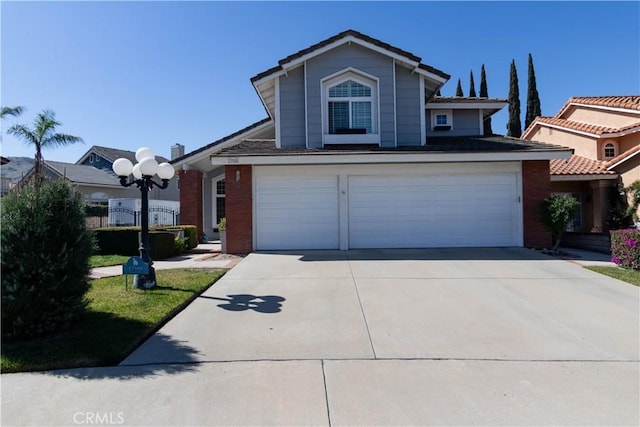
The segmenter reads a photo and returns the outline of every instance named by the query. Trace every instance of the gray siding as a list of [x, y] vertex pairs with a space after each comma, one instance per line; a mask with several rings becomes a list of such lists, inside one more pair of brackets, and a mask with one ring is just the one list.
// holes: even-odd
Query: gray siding
[[421, 116], [420, 88], [419, 77], [416, 75], [412, 75], [411, 70], [396, 65], [396, 112], [397, 134], [398, 146], [412, 146], [421, 145], [421, 139], [420, 122]]
[[475, 109], [469, 110], [453, 110], [453, 129], [449, 131], [431, 131], [431, 110], [426, 110], [427, 136], [443, 137], [448, 136], [477, 136], [481, 134], [480, 129], [479, 114], [479, 110]]
[[304, 70], [303, 66], [288, 72], [287, 76], [283, 76], [279, 78], [280, 90], [280, 139], [282, 147], [306, 147], [305, 127]]
[[379, 127], [382, 146], [395, 146], [394, 88], [393, 75], [393, 60], [356, 44], [345, 44], [326, 53], [315, 57], [306, 62], [307, 103], [307, 119], [309, 148], [322, 148], [322, 112], [321, 79], [350, 67], [377, 77], [379, 81], [379, 114], [380, 120]]

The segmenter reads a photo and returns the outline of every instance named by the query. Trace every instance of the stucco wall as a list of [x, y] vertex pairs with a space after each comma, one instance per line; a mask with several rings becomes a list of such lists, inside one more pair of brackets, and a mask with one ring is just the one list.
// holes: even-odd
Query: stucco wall
[[573, 106], [565, 113], [564, 113], [562, 118], [573, 121], [597, 124], [603, 126], [614, 127], [614, 128], [627, 126], [640, 121], [640, 115], [616, 111], [610, 111], [579, 106]]

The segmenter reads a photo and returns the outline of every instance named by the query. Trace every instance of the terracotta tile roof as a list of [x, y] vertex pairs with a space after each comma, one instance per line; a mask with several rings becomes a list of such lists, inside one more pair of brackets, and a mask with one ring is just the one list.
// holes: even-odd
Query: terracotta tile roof
[[609, 160], [605, 162], [606, 167], [609, 168], [612, 166], [616, 165], [627, 158], [636, 154], [640, 151], [640, 145], [636, 145], [630, 149]]
[[447, 80], [451, 77], [442, 71], [430, 66], [421, 63], [421, 58], [409, 52], [403, 50], [354, 30], [349, 29], [336, 35], [286, 57], [278, 61], [278, 65], [258, 74], [250, 79], [254, 82], [283, 69], [283, 65], [288, 63], [333, 43], [343, 38], [350, 36], [354, 37], [377, 46], [404, 57], [410, 60], [418, 63], [419, 68], [439, 76]]
[[555, 116], [556, 118], [560, 118], [568, 109], [572, 105], [578, 104], [595, 106], [599, 107], [620, 108], [640, 111], [640, 96], [636, 95], [630, 95], [628, 96], [600, 96], [578, 97], [571, 97], [561, 108]]
[[572, 155], [569, 160], [555, 159], [550, 160], [550, 171], [551, 175], [616, 175], [615, 172], [607, 170], [605, 162], [600, 161], [587, 158], [577, 155]]
[[571, 130], [589, 133], [598, 136], [628, 131], [637, 128], [640, 130], [640, 120], [636, 123], [626, 126], [620, 128], [616, 128], [586, 123], [567, 120], [555, 117], [537, 117], [528, 127], [523, 134], [527, 134], [533, 127], [539, 124], [544, 124], [562, 127]]

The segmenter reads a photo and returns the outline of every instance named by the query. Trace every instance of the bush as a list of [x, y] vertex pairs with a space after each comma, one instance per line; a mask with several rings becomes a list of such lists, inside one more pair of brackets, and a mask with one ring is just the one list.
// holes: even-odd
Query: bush
[[544, 199], [539, 208], [539, 218], [545, 228], [552, 233], [554, 244], [553, 250], [556, 251], [560, 244], [562, 236], [567, 227], [580, 206], [579, 202], [571, 196], [565, 195], [552, 195], [550, 198]]
[[151, 260], [160, 260], [172, 257], [178, 255], [178, 249], [175, 242], [175, 237], [174, 233], [167, 231], [149, 231], [150, 254]]
[[640, 270], [640, 230], [634, 229], [627, 229], [623, 230], [619, 230], [611, 231], [611, 241], [612, 261], [622, 267], [636, 270]]
[[1, 315], [3, 340], [22, 339], [68, 328], [84, 311], [86, 304], [85, 294], [89, 288], [86, 278], [89, 272], [89, 260], [94, 248], [93, 234], [85, 227], [85, 208], [79, 194], [74, 193], [71, 185], [61, 180], [53, 182], [46, 182], [37, 187], [27, 186], [22, 191], [10, 193], [2, 199], [1, 217], [2, 227], [1, 234], [2, 300]]
[[113, 255], [134, 256], [139, 254], [139, 249], [140, 245], [139, 240], [140, 227], [107, 227], [94, 230], [96, 238], [97, 248], [97, 254], [102, 255]]
[[184, 236], [187, 241], [186, 244], [186, 250], [190, 250], [198, 246], [199, 240], [197, 232], [197, 227], [194, 225], [181, 225], [177, 226], [172, 226], [164, 228], [168, 230], [175, 229], [182, 229], [184, 232]]

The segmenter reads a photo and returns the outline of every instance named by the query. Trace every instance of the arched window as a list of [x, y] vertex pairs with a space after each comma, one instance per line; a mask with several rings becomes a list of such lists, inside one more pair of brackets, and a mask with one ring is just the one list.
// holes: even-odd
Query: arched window
[[379, 139], [377, 110], [378, 112], [377, 97], [377, 81], [372, 78], [368, 77], [349, 69], [323, 80], [323, 125], [324, 143], [378, 143]]
[[607, 158], [612, 158], [616, 156], [616, 152], [615, 145], [612, 143], [606, 143], [604, 147], [604, 157]]

